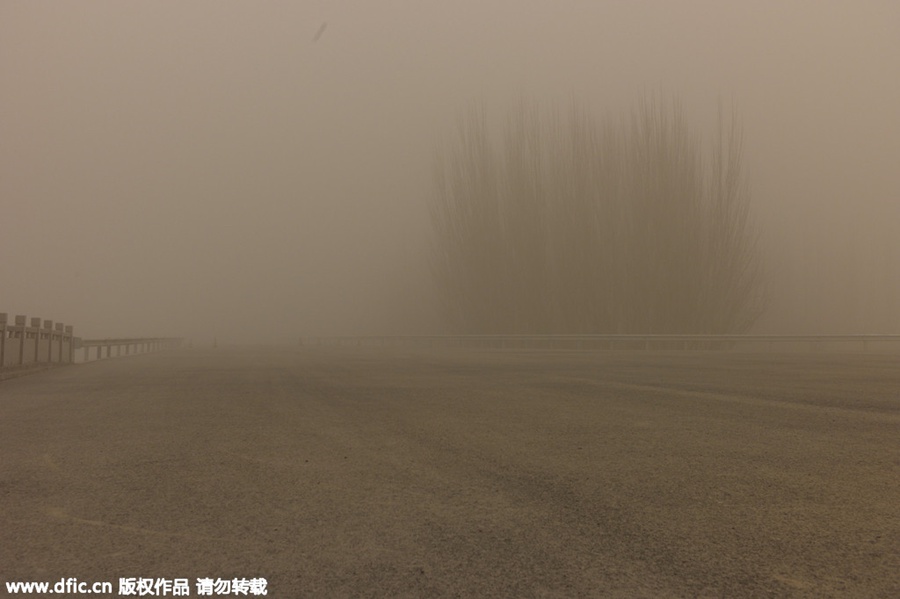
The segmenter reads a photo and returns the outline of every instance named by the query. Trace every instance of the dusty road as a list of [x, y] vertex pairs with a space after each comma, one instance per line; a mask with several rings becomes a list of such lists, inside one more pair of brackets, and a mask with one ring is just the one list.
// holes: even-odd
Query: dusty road
[[174, 578], [199, 578], [267, 578], [269, 597], [900, 597], [900, 356], [670, 354], [543, 352], [397, 352], [298, 349], [183, 350], [83, 364], [0, 382], [0, 585], [11, 580], [117, 581], [121, 577]]

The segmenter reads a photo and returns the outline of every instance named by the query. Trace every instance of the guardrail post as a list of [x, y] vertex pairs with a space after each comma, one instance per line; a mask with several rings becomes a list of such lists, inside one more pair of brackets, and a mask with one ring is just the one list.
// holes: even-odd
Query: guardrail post
[[7, 313], [0, 313], [0, 369], [5, 365], [5, 353], [7, 333], [7, 320], [8, 316]]
[[[48, 343], [47, 352], [47, 361], [48, 363], [52, 362], [52, 351], [53, 329], [53, 320], [44, 320], [43, 325], [43, 331], [38, 334], [38, 345], [41, 337], [46, 338]], [[35, 358], [35, 362], [39, 362], [38, 355], [38, 350], [36, 346]]]
[[57, 362], [62, 363], [63, 361], [63, 349], [64, 335], [65, 327], [63, 323], [55, 323], [55, 330], [58, 343]]
[[[39, 360], [39, 348], [41, 339], [43, 334], [43, 330], [41, 327], [41, 318], [32, 318], [32, 326], [35, 343], [34, 354], [34, 360], [36, 364]], [[52, 326], [52, 321], [45, 321], [44, 327], [47, 328], [47, 322], [51, 322], [51, 328]]]
[[69, 342], [69, 347], [68, 356], [67, 360], [69, 364], [74, 363], [74, 347], [75, 345], [74, 330], [72, 325], [66, 325], [64, 330]]
[[[33, 317], [30, 320], [30, 326], [26, 325], [23, 320], [22, 339], [22, 344], [21, 350], [22, 357], [21, 364], [25, 365], [25, 347], [26, 341], [31, 335], [35, 340], [35, 344], [37, 344], [40, 330], [40, 325], [41, 319]], [[35, 353], [37, 350], [35, 346]]]
[[24, 352], [25, 340], [27, 333], [27, 327], [26, 322], [28, 318], [24, 315], [16, 315], [15, 320], [18, 329], [19, 345], [19, 358], [18, 362], [20, 366], [24, 365]]
[[53, 359], [53, 351], [55, 335], [55, 321], [51, 320], [49, 328], [47, 328], [47, 321], [45, 321], [45, 327], [47, 330], [45, 334], [47, 338], [48, 343], [47, 352], [47, 363], [52, 365]]

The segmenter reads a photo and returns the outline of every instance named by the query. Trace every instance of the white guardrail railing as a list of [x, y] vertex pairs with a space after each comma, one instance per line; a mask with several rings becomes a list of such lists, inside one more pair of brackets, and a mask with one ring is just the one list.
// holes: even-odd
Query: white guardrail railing
[[[136, 338], [114, 339], [83, 339], [75, 338], [75, 349], [84, 348], [83, 362], [91, 361], [91, 348], [95, 348], [95, 360], [117, 356], [152, 352], [167, 349], [174, 349], [180, 347], [182, 342], [182, 338]], [[112, 353], [113, 348], [117, 349], [116, 354]], [[105, 357], [103, 354], [105, 348]]]
[[715, 335], [711, 334], [689, 335], [665, 334], [592, 334], [524, 335], [485, 334], [481, 335], [441, 335], [349, 336], [313, 337], [301, 339], [300, 343], [322, 346], [394, 346], [514, 349], [606, 349], [715, 350], [757, 347], [765, 347], [773, 349], [777, 346], [784, 348], [791, 346], [813, 350], [822, 349], [826, 344], [843, 346], [849, 349], [900, 349], [900, 334], [801, 335]]
[[49, 366], [76, 362], [76, 350], [83, 349], [83, 362], [91, 359], [92, 348], [96, 348], [95, 359], [113, 357], [112, 349], [116, 348], [116, 355], [143, 353], [178, 347], [182, 340], [178, 338], [81, 339], [73, 335], [73, 326], [36, 317], [29, 318], [24, 315], [16, 315], [11, 322], [7, 313], [0, 313], [0, 368], [18, 369]]
[[13, 321], [9, 323], [7, 313], [0, 313], [0, 368], [7, 367], [59, 363], [72, 363], [74, 356], [74, 346], [73, 327], [59, 322], [33, 317], [29, 320], [25, 315], [17, 315]]

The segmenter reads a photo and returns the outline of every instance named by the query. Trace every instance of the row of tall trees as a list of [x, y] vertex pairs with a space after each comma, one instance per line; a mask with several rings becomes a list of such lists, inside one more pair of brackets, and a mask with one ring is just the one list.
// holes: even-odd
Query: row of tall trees
[[455, 134], [436, 154], [432, 210], [433, 240], [432, 268], [448, 326], [457, 333], [736, 333], [748, 331], [765, 306], [761, 266], [750, 208], [750, 197], [742, 172], [742, 132], [735, 118], [721, 118], [708, 159], [703, 155], [699, 136], [691, 129], [681, 106], [655, 98], [644, 100], [629, 116], [597, 118], [581, 105], [562, 112], [522, 102], [500, 126], [490, 126], [484, 106], [474, 106], [459, 119]]

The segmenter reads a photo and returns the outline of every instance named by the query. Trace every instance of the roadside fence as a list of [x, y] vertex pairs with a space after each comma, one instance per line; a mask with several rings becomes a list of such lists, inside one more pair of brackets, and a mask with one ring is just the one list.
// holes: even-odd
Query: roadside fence
[[852, 351], [861, 350], [900, 350], [900, 334], [802, 335], [748, 335], [606, 334], [519, 335], [486, 334], [482, 335], [412, 335], [390, 336], [346, 336], [314, 337], [300, 340], [301, 344], [319, 346], [367, 346], [390, 347], [498, 349], [618, 350], [787, 350], [791, 351], [837, 349]]
[[29, 318], [24, 315], [16, 315], [11, 322], [7, 313], [0, 313], [0, 368], [22, 368], [73, 363], [77, 361], [83, 362], [110, 357], [143, 353], [179, 347], [181, 343], [181, 338], [82, 339], [74, 336], [73, 326], [36, 317]]

